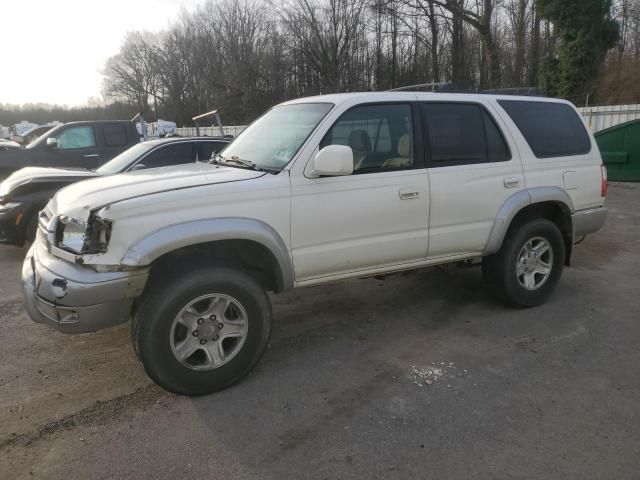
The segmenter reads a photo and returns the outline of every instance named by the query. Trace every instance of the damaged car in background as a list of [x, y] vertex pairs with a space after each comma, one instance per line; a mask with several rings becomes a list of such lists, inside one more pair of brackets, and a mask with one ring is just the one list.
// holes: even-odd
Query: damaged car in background
[[[221, 150], [229, 143], [230, 139], [215, 137], [190, 137], [153, 140], [137, 144], [95, 170], [34, 167], [27, 167], [15, 172], [0, 184], [0, 243], [19, 246], [32, 241], [35, 237], [37, 226], [37, 214], [57, 191], [67, 185], [86, 179], [131, 171], [155, 168], [181, 164], [209, 161], [213, 155]], [[69, 225], [68, 231], [73, 230], [73, 225]]]

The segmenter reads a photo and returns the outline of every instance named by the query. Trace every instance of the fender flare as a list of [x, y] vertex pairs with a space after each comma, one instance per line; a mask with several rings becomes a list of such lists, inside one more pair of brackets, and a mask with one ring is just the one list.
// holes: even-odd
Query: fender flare
[[175, 250], [193, 245], [221, 240], [250, 240], [262, 245], [273, 255], [280, 271], [276, 272], [280, 291], [288, 290], [294, 288], [294, 271], [291, 257], [285, 244], [280, 235], [269, 225], [259, 220], [237, 217], [197, 220], [166, 226], [151, 233], [135, 243], [126, 252], [121, 262], [122, 266], [138, 267], [147, 266], [163, 255]]
[[521, 210], [530, 205], [546, 202], [553, 202], [561, 204], [566, 209], [569, 216], [575, 211], [573, 202], [565, 190], [559, 187], [534, 187], [520, 191], [514, 194], [507, 199], [500, 208], [496, 216], [490, 235], [483, 251], [483, 255], [489, 255], [497, 252], [501, 247], [504, 239], [513, 219]]

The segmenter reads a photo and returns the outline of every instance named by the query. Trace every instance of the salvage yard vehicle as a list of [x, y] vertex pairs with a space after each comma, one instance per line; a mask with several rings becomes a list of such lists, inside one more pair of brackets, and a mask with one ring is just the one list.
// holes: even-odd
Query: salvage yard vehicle
[[45, 206], [56, 191], [67, 185], [86, 179], [130, 171], [190, 163], [201, 161], [205, 162], [210, 161], [212, 155], [223, 149], [230, 142], [228, 138], [208, 137], [192, 137], [149, 141], [138, 143], [95, 170], [36, 167], [26, 167], [12, 174], [0, 184], [0, 244], [22, 246], [35, 238], [38, 222], [37, 215]]
[[26, 146], [31, 143], [44, 134], [56, 126], [62, 124], [59, 122], [54, 123], [50, 123], [34, 127], [26, 131], [20, 135], [15, 135], [10, 139], [22, 146]]
[[56, 126], [24, 148], [11, 149], [6, 151], [0, 150], [0, 180], [15, 171], [27, 166], [72, 167], [92, 169], [100, 166], [140, 141], [135, 126], [129, 121], [113, 121], [94, 121], [72, 122]]
[[32, 128], [26, 131], [21, 135], [13, 135], [10, 141], [0, 141], [0, 150], [10, 150], [23, 148], [38, 139], [42, 135], [53, 128], [60, 123], [41, 125]]
[[38, 237], [23, 263], [22, 282], [26, 308], [32, 319], [68, 333], [93, 331], [131, 320], [132, 341], [148, 375], [166, 390], [187, 395], [207, 394], [234, 384], [254, 367], [267, 347], [273, 316], [267, 291], [280, 292], [299, 287], [482, 258], [482, 273], [492, 292], [512, 307], [531, 307], [545, 302], [554, 290], [578, 240], [602, 227], [605, 219], [606, 177], [599, 151], [573, 105], [556, 99], [470, 94], [383, 92], [328, 95], [288, 101], [271, 109], [240, 134], [211, 164], [174, 167], [154, 173], [142, 171], [88, 180], [60, 190], [40, 214]]

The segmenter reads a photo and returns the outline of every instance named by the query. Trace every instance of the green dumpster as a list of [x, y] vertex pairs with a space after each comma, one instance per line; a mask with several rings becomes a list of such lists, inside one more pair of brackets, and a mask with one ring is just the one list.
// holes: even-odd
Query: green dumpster
[[598, 132], [595, 135], [596, 141], [600, 150], [604, 163], [607, 167], [608, 179], [618, 181], [629, 181], [640, 182], [640, 120], [633, 120], [609, 128]]

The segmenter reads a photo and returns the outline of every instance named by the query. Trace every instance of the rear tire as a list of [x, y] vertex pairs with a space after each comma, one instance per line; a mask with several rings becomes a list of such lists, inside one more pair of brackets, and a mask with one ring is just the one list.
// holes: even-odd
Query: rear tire
[[240, 380], [254, 367], [266, 349], [271, 330], [272, 316], [270, 301], [264, 289], [251, 277], [236, 270], [225, 268], [202, 268], [194, 272], [184, 273], [166, 282], [152, 284], [142, 298], [132, 324], [132, 339], [136, 350], [149, 377], [166, 390], [179, 394], [190, 396], [209, 394], [228, 387]]
[[520, 308], [532, 307], [544, 303], [552, 294], [560, 279], [565, 261], [565, 246], [563, 236], [556, 224], [544, 218], [524, 219], [512, 225], [499, 252], [483, 258], [482, 268], [483, 278], [493, 293], [507, 305]]

